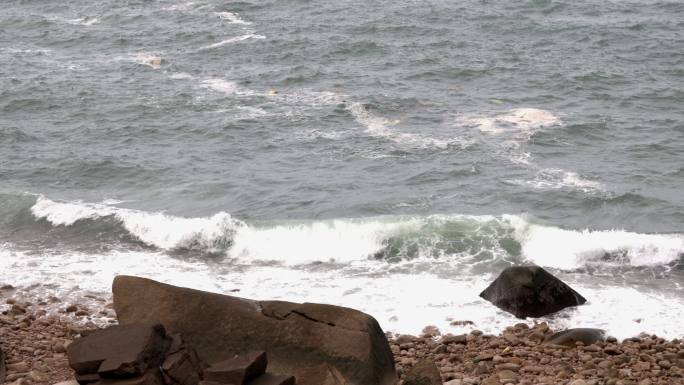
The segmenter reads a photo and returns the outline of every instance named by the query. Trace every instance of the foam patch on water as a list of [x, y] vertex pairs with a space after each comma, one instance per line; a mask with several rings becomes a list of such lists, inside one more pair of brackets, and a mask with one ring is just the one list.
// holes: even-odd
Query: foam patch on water
[[248, 25], [252, 25], [253, 23], [246, 21], [240, 17], [238, 13], [229, 12], [223, 11], [225, 12], [214, 12], [214, 14], [220, 18], [220, 19], [225, 20], [231, 23], [236, 24]]
[[205, 46], [199, 49], [205, 50], [208, 49], [212, 49], [224, 46], [225, 45], [243, 41], [250, 39], [254, 39], [259, 40], [264, 39], [267, 37], [262, 35], [251, 33], [243, 35], [234, 37], [223, 40], [216, 43]]
[[163, 63], [163, 60], [161, 56], [151, 53], [142, 52], [134, 55], [131, 57], [123, 58], [121, 59], [131, 60], [136, 63], [150, 67], [154, 69], [160, 69]]
[[240, 86], [235, 82], [234, 82], [219, 78], [213, 78], [202, 81], [201, 86], [215, 91], [223, 93], [227, 95], [248, 96], [257, 95], [258, 93], [252, 90], [244, 88]]
[[195, 78], [191, 75], [187, 73], [183, 72], [175, 72], [177, 73], [173, 73], [169, 74], [169, 78], [175, 80], [183, 80], [191, 79]]
[[348, 109], [357, 122], [366, 127], [366, 132], [372, 136], [384, 138], [399, 144], [427, 148], [432, 148], [445, 149], [452, 145], [467, 146], [470, 142], [459, 138], [441, 139], [429, 137], [413, 133], [404, 133], [396, 131], [392, 127], [399, 123], [398, 119], [393, 121], [380, 117], [376, 116], [369, 111], [364, 104], [356, 102], [350, 104]]
[[516, 237], [521, 244], [523, 256], [529, 261], [542, 266], [570, 270], [593, 264], [606, 265], [612, 264], [638, 266], [654, 266], [667, 264], [678, 260], [684, 254], [684, 234], [645, 234], [616, 230], [602, 231], [580, 230], [568, 230], [555, 227], [533, 224], [517, 216], [506, 217], [516, 229]]
[[561, 125], [562, 121], [559, 117], [548, 111], [534, 108], [518, 108], [507, 112], [490, 116], [465, 115], [457, 118], [457, 123], [464, 125], [473, 126], [477, 127], [482, 132], [494, 135], [508, 133], [531, 133], [541, 128]]
[[[518, 185], [530, 187], [536, 189], [548, 190], [561, 189], [575, 189], [587, 193], [604, 193], [608, 190], [599, 182], [594, 181], [581, 177], [578, 173], [559, 169], [548, 168], [540, 170], [533, 180], [512, 180], [507, 182]], [[530, 164], [528, 162], [524, 164]]]
[[129, 209], [124, 209], [101, 203], [63, 202], [58, 202], [39, 196], [36, 202], [30, 209], [35, 218], [44, 219], [57, 226], [70, 226], [81, 220], [113, 217], [119, 220], [128, 232], [146, 244], [167, 250], [180, 249], [189, 249], [213, 252], [223, 251], [229, 247], [235, 229], [241, 226], [241, 222], [234, 220], [228, 213], [220, 212], [211, 217], [189, 218], [176, 217], [160, 213], [152, 213]]

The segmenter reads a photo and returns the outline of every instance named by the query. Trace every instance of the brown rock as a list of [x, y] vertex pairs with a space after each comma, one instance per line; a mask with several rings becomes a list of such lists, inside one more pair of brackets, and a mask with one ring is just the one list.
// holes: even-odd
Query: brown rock
[[242, 355], [238, 355], [226, 360], [214, 364], [205, 370], [203, 379], [213, 381], [220, 382], [226, 384], [243, 385], [261, 375], [264, 374], [267, 366], [267, 358], [265, 352], [261, 351], [259, 352], [253, 352]]
[[441, 377], [438, 369], [435, 363], [430, 360], [422, 360], [415, 364], [411, 369], [404, 377], [403, 385], [442, 385]]
[[296, 380], [297, 385], [346, 385], [348, 383], [337, 369], [327, 364], [323, 364], [306, 369]]
[[123, 326], [114, 326], [104, 329], [94, 331], [70, 344], [67, 349], [69, 364], [77, 374], [84, 374], [99, 373], [101, 377], [122, 377], [139, 376], [146, 372], [148, 368], [157, 367], [163, 359], [163, 354], [169, 346], [170, 341], [167, 337], [163, 326], [159, 325], [130, 324]]
[[79, 374], [77, 373], [74, 375], [76, 380], [80, 385], [84, 385], [98, 382], [100, 380], [100, 376], [96, 373], [86, 374]]
[[439, 343], [446, 345], [451, 344], [466, 344], [467, 342], [467, 335], [463, 334], [461, 335], [447, 335], [442, 337], [439, 341]]
[[5, 381], [6, 373], [6, 369], [5, 362], [6, 358], [4, 353], [1, 348], [0, 351], [0, 383], [4, 383]]
[[249, 385], [295, 385], [295, 379], [293, 376], [270, 374], [272, 373], [265, 373], [249, 383]]
[[203, 376], [204, 367], [193, 348], [183, 341], [180, 335], [177, 334], [172, 336], [172, 342], [165, 359], [161, 366], [164, 380], [168, 384], [197, 385], [200, 380]]
[[172, 286], [146, 279], [126, 276], [117, 276], [113, 285], [114, 305], [120, 323], [125, 325], [138, 322], [163, 323], [171, 333], [181, 333], [195, 348], [202, 359], [207, 362], [216, 362], [230, 358], [233, 353], [241, 354], [257, 350], [269, 351], [269, 370], [298, 376], [309, 366], [327, 363], [338, 369], [349, 382], [367, 385], [394, 385], [397, 380], [393, 358], [386, 337], [375, 319], [364, 313], [351, 309], [329, 305], [315, 304], [300, 304], [278, 301], [255, 301]]

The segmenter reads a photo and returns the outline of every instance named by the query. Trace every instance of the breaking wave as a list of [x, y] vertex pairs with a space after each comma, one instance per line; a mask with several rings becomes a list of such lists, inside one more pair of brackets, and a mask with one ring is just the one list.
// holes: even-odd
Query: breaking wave
[[209, 217], [189, 218], [117, 207], [104, 203], [56, 202], [40, 195], [30, 209], [35, 218], [46, 220], [55, 226], [73, 226], [84, 220], [115, 219], [131, 235], [147, 245], [166, 250], [188, 250], [206, 253], [222, 253], [227, 257], [245, 261], [274, 261], [288, 265], [322, 262], [346, 263], [379, 260], [391, 263], [424, 260], [438, 261], [466, 269], [482, 264], [492, 267], [529, 262], [554, 269], [571, 270], [587, 266], [655, 266], [676, 263], [684, 254], [684, 234], [644, 234], [618, 230], [597, 231], [564, 229], [539, 223], [523, 215], [481, 216], [455, 215], [404, 216], [319, 220], [279, 221], [246, 224], [223, 211]]

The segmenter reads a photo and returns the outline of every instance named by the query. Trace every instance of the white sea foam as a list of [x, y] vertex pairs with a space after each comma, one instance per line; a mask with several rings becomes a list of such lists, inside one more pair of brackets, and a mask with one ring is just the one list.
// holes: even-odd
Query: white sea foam
[[540, 170], [532, 180], [510, 180], [509, 182], [513, 184], [530, 187], [536, 189], [544, 189], [548, 190], [557, 189], [575, 189], [587, 193], [605, 193], [607, 190], [600, 182], [594, 181], [581, 177], [578, 173], [559, 169], [548, 168]]
[[136, 63], [148, 66], [154, 69], [160, 69], [162, 64], [163, 64], [163, 60], [161, 56], [151, 53], [142, 52], [134, 55], [130, 57], [120, 58], [122, 59], [131, 60]]
[[561, 119], [549, 111], [533, 108], [519, 108], [502, 113], [489, 116], [473, 115], [465, 115], [457, 117], [457, 123], [460, 125], [476, 126], [480, 131], [491, 134], [518, 133], [529, 134], [541, 128], [555, 126], [562, 124]]
[[357, 122], [366, 127], [366, 132], [372, 136], [384, 138], [399, 144], [419, 147], [444, 149], [451, 145], [467, 146], [471, 142], [458, 138], [440, 139], [421, 135], [413, 133], [405, 133], [396, 131], [392, 127], [400, 122], [397, 120], [390, 120], [380, 117], [374, 115], [361, 103], [356, 102], [349, 104], [348, 109]]
[[[0, 268], [3, 272], [3, 282], [14, 286], [39, 298], [45, 298], [51, 295], [72, 299], [87, 306], [92, 299], [84, 296], [95, 294], [109, 299], [112, 279], [119, 274], [142, 276], [181, 286], [256, 299], [278, 299], [287, 301], [329, 303], [358, 309], [374, 316], [385, 331], [418, 334], [425, 325], [436, 325], [442, 332], [463, 333], [475, 328], [488, 333], [501, 332], [503, 328], [521, 321], [477, 297], [494, 277], [461, 275], [447, 278], [425, 273], [411, 274], [393, 273], [367, 274], [355, 269], [337, 266], [331, 269], [253, 265], [238, 268], [227, 263], [209, 264], [198, 261], [173, 258], [162, 252], [112, 252], [104, 254], [58, 253], [31, 254], [0, 248]], [[564, 317], [545, 318], [554, 329], [582, 326], [603, 328], [618, 338], [631, 337], [641, 332], [654, 333], [667, 338], [681, 338], [684, 334], [680, 321], [684, 316], [684, 298], [677, 294], [667, 295], [626, 287], [589, 285], [571, 277], [562, 278], [590, 300], [587, 304], [563, 313]], [[469, 320], [476, 324], [464, 327], [450, 325], [450, 320]], [[635, 303], [640, 305], [637, 313], [634, 308]]]
[[684, 251], [684, 234], [644, 234], [617, 230], [601, 231], [581, 230], [568, 230], [550, 226], [532, 224], [518, 216], [507, 216], [506, 219], [516, 228], [516, 237], [521, 244], [523, 256], [530, 261], [541, 266], [563, 269], [576, 269], [585, 265], [598, 264], [621, 264], [635, 266], [652, 266], [665, 264], [678, 260]]
[[221, 41], [207, 46], [202, 47], [201, 49], [211, 49], [220, 47], [225, 45], [234, 43], [250, 39], [255, 39], [259, 40], [267, 37], [262, 35], [251, 33], [247, 34], [230, 38]]
[[223, 11], [225, 12], [215, 12], [214, 14], [220, 18], [234, 24], [251, 25], [252, 25], [252, 23], [244, 20], [240, 17], [238, 13], [228, 12]]
[[201, 86], [209, 89], [229, 95], [246, 96], [251, 96], [259, 94], [252, 90], [241, 87], [237, 83], [223, 79], [219, 78], [210, 78], [202, 81]]
[[243, 224], [224, 212], [217, 213], [211, 217], [189, 218], [176, 217], [161, 213], [150, 213], [136, 210], [124, 209], [101, 203], [59, 202], [40, 196], [31, 208], [32, 214], [37, 218], [45, 219], [54, 225], [63, 226], [70, 226], [80, 220], [108, 217], [114, 217], [120, 221], [128, 232], [146, 244], [167, 250], [187, 248], [215, 252], [225, 250], [231, 242], [233, 232]]

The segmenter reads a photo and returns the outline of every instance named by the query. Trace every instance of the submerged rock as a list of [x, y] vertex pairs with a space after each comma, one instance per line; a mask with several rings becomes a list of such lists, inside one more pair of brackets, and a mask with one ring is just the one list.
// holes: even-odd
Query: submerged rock
[[520, 266], [506, 268], [493, 283], [489, 285], [479, 296], [489, 301], [501, 309], [511, 313], [519, 318], [534, 317], [541, 317], [556, 312], [565, 308], [584, 304], [587, 300], [567, 285], [540, 267], [536, 266]]
[[124, 325], [138, 322], [163, 324], [171, 333], [181, 333], [196, 349], [199, 355], [205, 362], [214, 363], [230, 358], [234, 355], [262, 350], [268, 352], [270, 370], [277, 373], [288, 373], [298, 377], [305, 374], [309, 367], [321, 364], [328, 364], [338, 370], [348, 382], [369, 385], [395, 385], [397, 381], [393, 357], [384, 333], [374, 318], [357, 310], [335, 306], [309, 303], [301, 304], [279, 301], [256, 301], [167, 285], [147, 279], [127, 276], [117, 276], [113, 284], [114, 306], [120, 323]]

